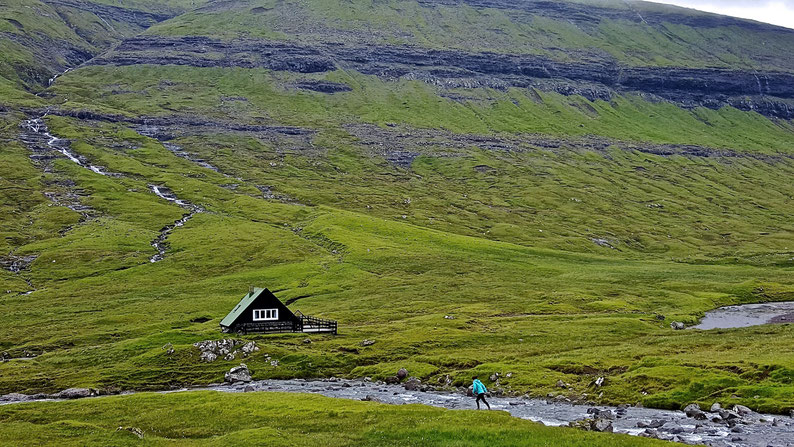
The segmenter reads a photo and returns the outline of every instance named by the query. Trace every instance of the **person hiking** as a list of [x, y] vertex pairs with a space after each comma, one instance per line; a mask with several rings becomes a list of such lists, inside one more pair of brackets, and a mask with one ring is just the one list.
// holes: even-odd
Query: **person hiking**
[[472, 390], [473, 394], [476, 398], [476, 402], [478, 410], [480, 409], [480, 402], [481, 400], [487, 407], [490, 411], [490, 405], [485, 399], [486, 394], [488, 390], [483, 383], [479, 380], [477, 376], [474, 376], [473, 379]]

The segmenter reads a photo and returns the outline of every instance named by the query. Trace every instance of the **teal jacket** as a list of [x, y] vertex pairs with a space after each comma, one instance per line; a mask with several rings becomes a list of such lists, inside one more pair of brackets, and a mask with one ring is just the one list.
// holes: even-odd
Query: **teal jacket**
[[472, 391], [474, 395], [482, 394], [483, 393], [487, 393], [487, 389], [484, 385], [479, 379], [475, 379], [473, 382], [473, 387]]

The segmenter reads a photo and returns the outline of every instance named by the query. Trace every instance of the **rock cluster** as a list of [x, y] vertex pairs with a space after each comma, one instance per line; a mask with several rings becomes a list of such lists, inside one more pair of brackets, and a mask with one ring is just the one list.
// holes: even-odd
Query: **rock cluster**
[[219, 340], [207, 340], [195, 343], [193, 345], [201, 351], [200, 357], [202, 361], [208, 362], [212, 362], [221, 357], [227, 360], [233, 360], [239, 356], [246, 357], [255, 352], [260, 350], [254, 341], [245, 342], [241, 340], [229, 339], [223, 339]]

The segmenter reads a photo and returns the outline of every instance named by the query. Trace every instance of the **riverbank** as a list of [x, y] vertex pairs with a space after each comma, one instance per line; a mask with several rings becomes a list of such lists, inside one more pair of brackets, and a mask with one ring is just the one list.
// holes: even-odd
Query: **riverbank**
[[[579, 421], [600, 421], [602, 429], [615, 433], [655, 438], [694, 445], [725, 446], [789, 446], [794, 438], [794, 418], [756, 413], [740, 407], [734, 411], [714, 407], [713, 411], [673, 411], [627, 406], [616, 407], [579, 405], [555, 400], [544, 400], [521, 397], [490, 397], [491, 410], [504, 411], [514, 417], [557, 427], [580, 425]], [[261, 380], [248, 383], [220, 384], [199, 388], [168, 391], [160, 394], [191, 394], [197, 391], [212, 391], [226, 393], [263, 394], [265, 399], [272, 393], [288, 393], [315, 394], [338, 399], [379, 402], [394, 405], [419, 404], [451, 410], [471, 410], [476, 408], [473, 400], [462, 393], [447, 391], [422, 391], [401, 385], [390, 385], [380, 382], [335, 379], [315, 380], [296, 380]], [[90, 391], [82, 392], [74, 391], [54, 396], [59, 400], [91, 396]], [[12, 403], [20, 403], [32, 397], [18, 396]], [[41, 396], [32, 396], [37, 404], [45, 403]], [[119, 397], [131, 397], [139, 393], [129, 393]], [[90, 399], [96, 403], [107, 399]]]

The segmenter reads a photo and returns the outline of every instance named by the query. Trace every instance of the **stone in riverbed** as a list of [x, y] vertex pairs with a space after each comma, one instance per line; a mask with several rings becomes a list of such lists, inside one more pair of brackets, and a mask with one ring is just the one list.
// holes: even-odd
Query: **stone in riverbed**
[[33, 396], [19, 393], [10, 393], [5, 395], [0, 396], [0, 402], [18, 402], [31, 400]]
[[415, 391], [419, 389], [421, 382], [420, 380], [415, 377], [410, 377], [403, 385], [405, 390], [410, 391]]
[[693, 418], [697, 420], [703, 420], [707, 419], [706, 413], [701, 410], [698, 404], [694, 403], [689, 405], [684, 408], [684, 413], [689, 417]]
[[404, 380], [407, 376], [408, 378], [408, 371], [404, 368], [400, 368], [397, 373], [396, 376], [399, 380]]
[[651, 422], [647, 423], [643, 421], [638, 422], [637, 425], [638, 428], [646, 428], [655, 429], [660, 428], [665, 425], [666, 421], [660, 420], [652, 420]]
[[714, 403], [710, 408], [710, 412], [715, 413], [719, 412], [722, 408], [720, 404], [718, 403]]
[[613, 432], [613, 427], [612, 422], [606, 419], [598, 418], [594, 419], [590, 418], [569, 422], [569, 427], [575, 428], [586, 431], [605, 432]]
[[385, 378], [385, 383], [388, 384], [392, 385], [400, 383], [400, 380], [398, 376], [390, 376]]
[[53, 396], [60, 399], [75, 399], [88, 397], [95, 396], [96, 394], [95, 390], [87, 388], [71, 388], [61, 391]]
[[240, 364], [239, 366], [231, 368], [230, 371], [225, 374], [225, 381], [229, 383], [240, 382], [248, 382], [252, 381], [249, 369], [245, 364]]
[[736, 405], [733, 407], [733, 411], [737, 413], [737, 414], [741, 416], [745, 416], [752, 415], [754, 412], [750, 408], [743, 405]]

